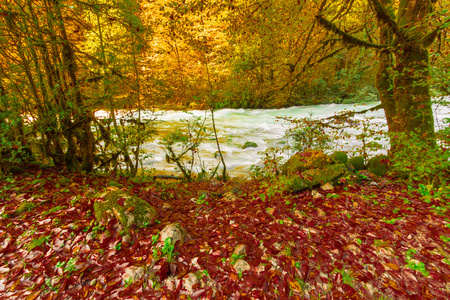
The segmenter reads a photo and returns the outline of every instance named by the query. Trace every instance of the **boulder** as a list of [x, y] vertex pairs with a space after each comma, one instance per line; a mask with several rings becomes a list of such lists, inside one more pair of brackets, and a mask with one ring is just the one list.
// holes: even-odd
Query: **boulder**
[[330, 156], [333, 158], [337, 161], [339, 161], [345, 164], [347, 162], [348, 158], [348, 157], [347, 153], [341, 151], [337, 151], [335, 152]]
[[355, 171], [359, 171], [364, 169], [364, 157], [362, 156], [357, 156], [350, 158], [347, 162], [352, 165], [355, 170]]
[[338, 164], [326, 166], [320, 169], [315, 169], [307, 170], [298, 175], [293, 175], [288, 178], [286, 186], [287, 190], [291, 192], [297, 192], [306, 189], [311, 189], [315, 186], [319, 185], [323, 185], [347, 174], [347, 169], [344, 164]]
[[336, 164], [336, 161], [332, 158], [320, 151], [309, 149], [305, 151], [297, 153], [291, 157], [289, 159], [281, 168], [282, 174], [287, 175], [287, 176], [300, 173], [310, 169], [320, 169], [328, 165], [332, 164]]
[[373, 157], [368, 161], [367, 166], [367, 170], [372, 173], [378, 176], [382, 176], [386, 175], [390, 165], [390, 161], [388, 156], [384, 155], [379, 155], [374, 157]]
[[340, 161], [338, 161], [320, 151], [314, 150], [306, 150], [306, 151], [298, 153], [291, 157], [281, 168], [282, 172], [286, 177], [285, 185], [287, 190], [291, 192], [297, 192], [306, 189], [311, 189], [315, 186], [319, 185], [323, 185], [344, 176], [348, 175], [347, 167]]
[[104, 220], [109, 220], [112, 218], [116, 218], [120, 224], [122, 224], [125, 228], [129, 228], [133, 226], [142, 227], [155, 224], [158, 218], [158, 214], [155, 208], [153, 207], [147, 202], [137, 197], [128, 194], [117, 188], [110, 187], [104, 191], [99, 193], [94, 197], [98, 198], [94, 204], [94, 210], [97, 221]]

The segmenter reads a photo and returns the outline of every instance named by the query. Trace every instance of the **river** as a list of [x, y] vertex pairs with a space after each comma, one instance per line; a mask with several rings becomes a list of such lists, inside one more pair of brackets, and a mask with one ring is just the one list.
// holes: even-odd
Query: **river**
[[[214, 112], [216, 126], [222, 152], [230, 176], [248, 176], [250, 166], [262, 164], [261, 153], [270, 147], [282, 147], [293, 143], [286, 135], [286, 131], [290, 126], [289, 122], [278, 119], [283, 117], [302, 118], [310, 115], [314, 118], [324, 118], [345, 110], [361, 111], [379, 104], [379, 102], [364, 104], [331, 104], [285, 108], [281, 109], [222, 109]], [[144, 151], [151, 156], [145, 160], [144, 165], [148, 168], [154, 168], [158, 173], [177, 175], [174, 164], [166, 161], [166, 155], [160, 143], [162, 138], [177, 127], [183, 126], [179, 119], [188, 119], [194, 116], [207, 118], [205, 126], [211, 129], [211, 113], [194, 109], [188, 113], [179, 111], [161, 111], [157, 113], [158, 124], [157, 129], [159, 134], [143, 145]], [[206, 139], [199, 148], [201, 162], [196, 158], [194, 166], [198, 172], [200, 163], [207, 169], [215, 168], [219, 160], [213, 156], [217, 151], [216, 142], [212, 139]], [[434, 105], [436, 129], [441, 129], [449, 124], [444, 124], [443, 119], [450, 117], [450, 111], [449, 107]], [[364, 114], [356, 115], [356, 119], [372, 118], [370, 122], [385, 128], [386, 124], [383, 110], [378, 110]], [[334, 146], [339, 149], [351, 152], [360, 142], [353, 138], [337, 139]], [[257, 147], [242, 148], [246, 142], [255, 142]], [[378, 152], [385, 152], [387, 148], [387, 141], [379, 141], [385, 147]], [[143, 112], [143, 118], [150, 117], [153, 113]], [[355, 134], [359, 131], [349, 129]], [[285, 157], [290, 154], [285, 153]]]

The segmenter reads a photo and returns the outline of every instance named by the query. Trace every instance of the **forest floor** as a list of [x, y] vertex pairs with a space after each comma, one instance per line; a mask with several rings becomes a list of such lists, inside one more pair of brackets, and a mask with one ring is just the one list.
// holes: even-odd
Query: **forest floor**
[[[430, 195], [426, 190], [409, 190], [406, 185], [389, 180], [375, 181], [362, 180], [359, 184], [342, 184], [327, 192], [318, 188], [319, 195], [314, 198], [310, 190], [294, 194], [282, 192], [282, 185], [253, 180], [209, 181], [191, 183], [145, 182], [120, 176], [70, 173], [53, 168], [44, 170], [33, 169], [0, 180], [0, 299], [212, 299], [404, 299], [450, 299], [450, 231], [449, 200]], [[156, 225], [130, 230], [131, 239], [124, 240], [114, 219], [104, 226], [98, 225], [92, 212], [96, 193], [112, 185], [147, 201], [158, 210], [159, 219]], [[187, 240], [172, 252], [157, 251], [154, 237], [167, 225], [177, 221], [188, 230]], [[132, 267], [142, 267], [145, 272], [134, 281], [122, 276]], [[237, 246], [246, 250], [236, 253]], [[16, 213], [21, 205], [22, 214]]]

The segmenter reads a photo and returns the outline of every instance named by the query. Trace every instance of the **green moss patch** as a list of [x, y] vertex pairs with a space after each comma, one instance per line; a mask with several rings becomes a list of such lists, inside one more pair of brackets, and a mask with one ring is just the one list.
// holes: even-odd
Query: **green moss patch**
[[96, 198], [100, 198], [94, 204], [94, 210], [97, 221], [103, 220], [108, 220], [114, 217], [124, 226], [127, 228], [134, 226], [141, 227], [155, 224], [158, 218], [158, 214], [155, 208], [145, 201], [137, 197], [128, 194], [120, 190], [107, 190], [96, 195]]

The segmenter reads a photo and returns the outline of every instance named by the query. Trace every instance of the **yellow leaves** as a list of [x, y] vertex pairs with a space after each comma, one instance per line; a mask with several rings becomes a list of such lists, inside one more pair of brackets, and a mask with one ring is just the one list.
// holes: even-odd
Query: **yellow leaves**
[[17, 287], [21, 282], [19, 278], [18, 280], [15, 281], [11, 287], [10, 291], [13, 292], [14, 292]]
[[37, 290], [33, 292], [24, 299], [26, 300], [33, 300], [37, 298], [41, 292], [43, 290], [38, 289], [40, 290]]
[[392, 263], [386, 263], [385, 265], [391, 269], [394, 269], [392, 270], [398, 271], [399, 269], [399, 268], [396, 264]]
[[288, 282], [291, 289], [297, 292], [302, 292], [302, 288], [299, 282], [295, 280], [293, 280], [290, 278], [288, 278]]

